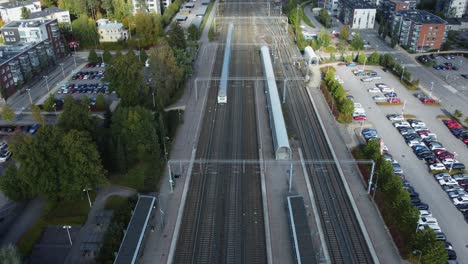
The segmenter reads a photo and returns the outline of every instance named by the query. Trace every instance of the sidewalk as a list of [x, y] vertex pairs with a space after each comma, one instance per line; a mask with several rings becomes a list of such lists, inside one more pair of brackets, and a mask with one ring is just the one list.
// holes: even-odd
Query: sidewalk
[[[361, 175], [356, 165], [344, 164], [340, 164], [345, 172], [344, 175], [350, 188], [352, 194], [377, 255], [381, 263], [400, 263], [404, 262], [401, 258], [397, 249], [393, 242], [392, 238], [376, 206], [368, 195]], [[349, 160], [354, 159], [346, 146], [353, 142], [347, 132], [345, 126], [337, 124], [326, 103], [319, 88], [309, 86], [308, 89], [313, 97], [320, 115], [324, 123], [325, 129], [325, 133], [327, 133], [338, 160]]]

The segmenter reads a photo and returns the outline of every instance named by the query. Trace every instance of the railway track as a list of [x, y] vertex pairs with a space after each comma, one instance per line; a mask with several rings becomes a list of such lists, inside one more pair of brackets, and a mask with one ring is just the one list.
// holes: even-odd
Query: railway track
[[[209, 89], [205, 114], [196, 156], [197, 160], [207, 160], [206, 164], [195, 164], [192, 175], [173, 263], [266, 263], [266, 253], [259, 169], [257, 165], [229, 164], [209, 163], [210, 159], [224, 160], [241, 159], [258, 159], [258, 149], [254, 93], [253, 82], [231, 81], [228, 86], [228, 104], [218, 105], [216, 101], [218, 87], [216, 82], [211, 82]], [[233, 50], [230, 72], [230, 76], [237, 77], [248, 77], [256, 74], [259, 69], [259, 54], [255, 52], [255, 47]], [[220, 77], [224, 48], [219, 48], [217, 54], [212, 77]], [[246, 42], [250, 28], [246, 27], [234, 31], [234, 42]], [[243, 12], [242, 8], [236, 5], [229, 5], [233, 12]]]
[[[336, 164], [322, 164], [307, 167], [316, 202], [330, 257], [331, 263], [373, 263], [372, 258], [345, 189]], [[293, 127], [301, 143], [305, 160], [333, 159], [331, 152], [317, 116], [309, 99], [304, 84], [295, 81], [289, 86], [287, 104], [290, 123]], [[284, 66], [283, 71], [284, 77], [291, 76], [302, 76], [293, 66], [291, 59], [296, 52], [283, 39], [277, 42], [284, 45], [281, 54]], [[282, 34], [278, 31], [279, 25], [270, 29], [277, 34]]]

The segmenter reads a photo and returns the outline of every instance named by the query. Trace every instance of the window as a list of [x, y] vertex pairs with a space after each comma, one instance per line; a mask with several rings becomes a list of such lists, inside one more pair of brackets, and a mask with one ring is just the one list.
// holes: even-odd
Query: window
[[8, 76], [8, 78], [11, 78], [11, 73], [9, 73]]
[[19, 33], [20, 37], [26, 37], [26, 33], [24, 31], [20, 31]]
[[13, 31], [9, 31], [9, 35], [14, 35], [14, 32]]

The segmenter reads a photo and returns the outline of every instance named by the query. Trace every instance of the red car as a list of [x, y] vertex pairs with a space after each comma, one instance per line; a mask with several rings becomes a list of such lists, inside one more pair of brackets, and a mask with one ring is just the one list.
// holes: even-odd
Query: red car
[[432, 132], [429, 130], [421, 130], [416, 132], [420, 135], [426, 135]]
[[354, 116], [353, 119], [359, 121], [366, 120], [367, 119], [365, 115], [360, 115], [358, 116]]
[[459, 128], [463, 128], [462, 127], [459, 123], [453, 122], [455, 123], [448, 123], [447, 126], [449, 129]]
[[438, 154], [437, 155], [438, 159], [442, 160], [445, 159], [450, 159], [448, 158], [453, 159], [455, 157], [454, 154], [447, 151], [443, 152], [442, 152]]
[[401, 103], [401, 99], [399, 98], [391, 98], [387, 99], [387, 102], [394, 104], [396, 104]]
[[433, 99], [427, 98], [423, 98], [419, 100], [424, 104], [434, 104], [437, 102]]

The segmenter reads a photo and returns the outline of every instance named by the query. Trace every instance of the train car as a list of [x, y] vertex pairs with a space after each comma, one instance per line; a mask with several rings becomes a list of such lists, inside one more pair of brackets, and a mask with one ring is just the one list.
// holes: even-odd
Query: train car
[[231, 53], [231, 47], [232, 37], [233, 25], [231, 22], [228, 27], [228, 29], [225, 48], [224, 53], [224, 57], [222, 71], [221, 78], [218, 91], [218, 95], [217, 100], [218, 104], [226, 104], [227, 102], [227, 89], [229, 74], [230, 59]]

